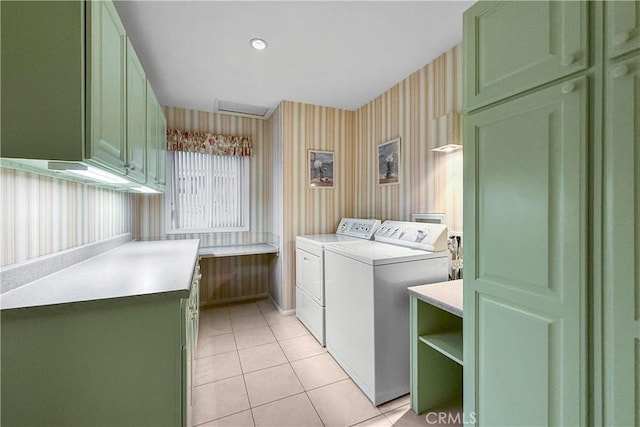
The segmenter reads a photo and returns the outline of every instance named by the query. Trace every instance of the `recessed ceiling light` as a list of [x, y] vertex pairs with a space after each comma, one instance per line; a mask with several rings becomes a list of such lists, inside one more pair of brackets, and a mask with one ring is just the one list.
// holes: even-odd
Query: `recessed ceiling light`
[[250, 43], [253, 48], [257, 50], [264, 50], [267, 46], [267, 45], [266, 41], [260, 38], [254, 38], [250, 40]]

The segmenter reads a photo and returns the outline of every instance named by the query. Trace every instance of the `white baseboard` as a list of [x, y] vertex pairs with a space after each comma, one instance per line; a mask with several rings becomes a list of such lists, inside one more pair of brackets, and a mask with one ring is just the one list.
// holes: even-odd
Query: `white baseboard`
[[297, 314], [295, 309], [286, 310], [283, 310], [273, 298], [270, 294], [269, 298], [278, 311], [282, 316], [289, 316]]

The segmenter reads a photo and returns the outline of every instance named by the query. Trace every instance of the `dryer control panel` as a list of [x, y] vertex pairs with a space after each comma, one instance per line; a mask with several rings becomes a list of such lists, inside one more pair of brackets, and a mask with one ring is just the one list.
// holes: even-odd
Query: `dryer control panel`
[[360, 238], [370, 240], [380, 225], [381, 224], [380, 220], [374, 219], [365, 219], [343, 218], [340, 223], [337, 229], [336, 234]]
[[445, 251], [447, 248], [448, 228], [442, 224], [420, 223], [414, 222], [394, 221], [388, 220], [381, 224], [374, 237], [376, 241], [420, 249], [433, 252]]

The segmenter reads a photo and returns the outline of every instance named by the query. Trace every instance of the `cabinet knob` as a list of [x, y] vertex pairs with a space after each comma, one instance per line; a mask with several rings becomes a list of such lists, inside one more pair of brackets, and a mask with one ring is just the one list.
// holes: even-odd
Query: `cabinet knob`
[[618, 78], [624, 75], [628, 72], [628, 67], [625, 65], [619, 65], [614, 68], [612, 72], [612, 76], [615, 78]]
[[575, 89], [575, 84], [570, 82], [568, 83], [566, 83], [562, 86], [561, 91], [563, 94], [567, 94], [573, 92]]
[[631, 35], [629, 32], [622, 32], [617, 34], [616, 34], [613, 39], [613, 44], [616, 46], [620, 45], [629, 40]]
[[561, 65], [566, 67], [567, 66], [571, 65], [576, 62], [577, 56], [578, 55], [572, 54], [565, 54], [561, 59]]

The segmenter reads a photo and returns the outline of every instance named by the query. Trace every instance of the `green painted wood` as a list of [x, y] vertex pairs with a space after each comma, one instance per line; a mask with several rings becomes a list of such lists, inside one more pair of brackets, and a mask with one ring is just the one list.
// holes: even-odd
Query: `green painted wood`
[[586, 425], [586, 318], [587, 190], [587, 121], [588, 79], [578, 77], [465, 117], [464, 196], [465, 213], [464, 352], [464, 405], [467, 419], [473, 415], [479, 425]]
[[411, 407], [414, 412], [420, 414], [452, 401], [459, 401], [462, 396], [463, 381], [462, 355], [462, 319], [437, 307], [411, 296], [410, 301], [410, 322], [411, 368], [410, 377]]
[[617, 0], [606, 2], [607, 26], [607, 32], [606, 32], [608, 52], [608, 57], [613, 58], [640, 48], [640, 2], [636, 1], [626, 1]]
[[169, 295], [160, 295], [17, 310], [1, 311], [1, 366], [2, 382], [1, 395], [2, 425], [174, 426], [182, 424], [182, 367], [181, 350], [184, 344], [181, 323], [181, 292]]
[[158, 103], [158, 184], [160, 190], [164, 191], [166, 183], [166, 163], [167, 141], [166, 139], [167, 123], [165, 115], [161, 106]]
[[147, 93], [147, 150], [148, 154], [147, 161], [149, 172], [147, 182], [148, 185], [157, 190], [161, 191], [165, 191], [166, 178], [165, 165], [166, 159], [166, 120], [164, 113], [153, 92], [150, 85], [148, 86]]
[[147, 127], [146, 132], [147, 156], [147, 184], [156, 189], [160, 179], [159, 174], [159, 149], [158, 132], [159, 128], [158, 119], [159, 117], [157, 111], [158, 107], [158, 103], [150, 83], [147, 80], [146, 103], [146, 123]]
[[458, 363], [458, 364], [463, 365], [463, 348], [462, 329], [451, 332], [445, 332], [437, 334], [425, 335], [419, 337], [420, 341]]
[[480, 1], [465, 12], [464, 19], [465, 93], [465, 109], [471, 110], [502, 98], [516, 94], [550, 81], [584, 69], [588, 66], [588, 7], [586, 2], [542, 1]]
[[85, 106], [84, 101], [84, 2], [45, 2], [1, 1], [0, 6], [1, 14], [1, 103], [2, 117], [0, 155], [6, 158], [23, 158], [57, 160], [83, 160]]
[[640, 426], [640, 54], [631, 59], [610, 64], [607, 73], [604, 168], [604, 237], [603, 241], [604, 315], [604, 367], [605, 388], [604, 416], [606, 425]]
[[117, 173], [125, 175], [126, 147], [126, 40], [125, 31], [114, 6], [110, 1], [89, 2], [88, 35], [90, 33], [88, 74], [90, 91], [89, 96], [90, 113], [88, 117], [89, 140], [87, 142], [87, 158], [100, 165]]
[[145, 183], [147, 174], [146, 163], [147, 149], [146, 133], [147, 129], [146, 118], [146, 108], [147, 104], [146, 95], [147, 85], [146, 76], [143, 68], [139, 61], [134, 49], [128, 37], [126, 42], [127, 56], [127, 97], [126, 102], [127, 110], [127, 161], [126, 168], [128, 176], [138, 182]]

